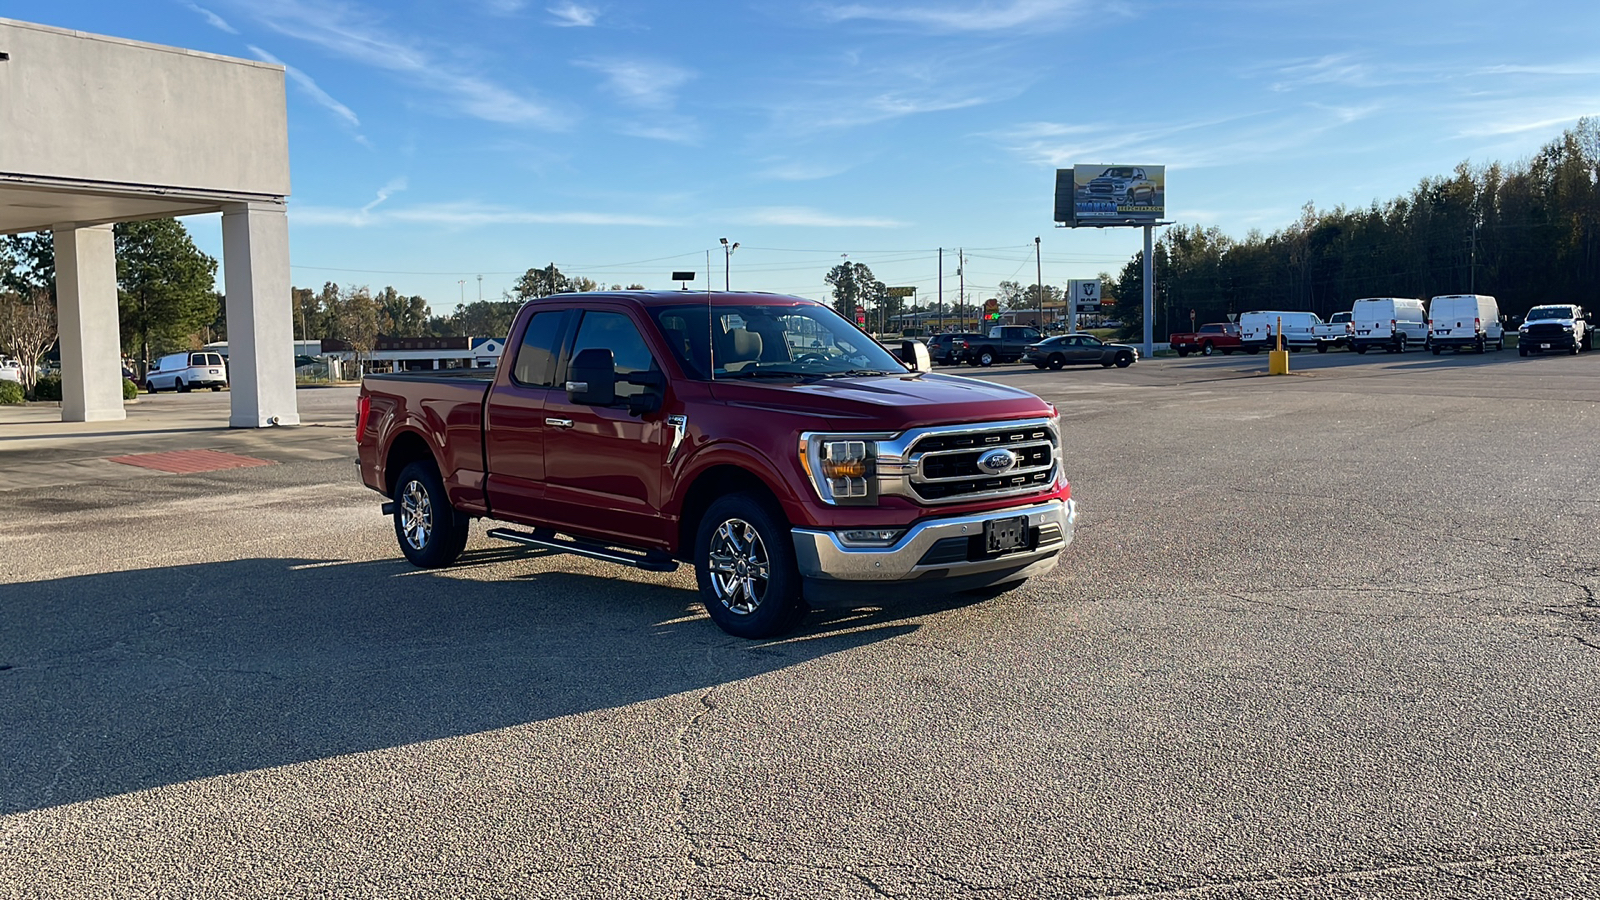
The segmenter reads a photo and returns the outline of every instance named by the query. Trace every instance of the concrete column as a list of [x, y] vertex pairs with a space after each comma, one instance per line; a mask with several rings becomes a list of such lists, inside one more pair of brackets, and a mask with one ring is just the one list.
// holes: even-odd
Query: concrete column
[[248, 203], [224, 206], [222, 224], [228, 333], [232, 427], [260, 427], [299, 424], [294, 371], [294, 342], [287, 217], [283, 204]]
[[52, 228], [56, 270], [58, 330], [62, 371], [62, 422], [116, 421], [126, 419], [122, 396], [121, 357], [118, 300], [112, 225], [83, 228], [65, 224]]

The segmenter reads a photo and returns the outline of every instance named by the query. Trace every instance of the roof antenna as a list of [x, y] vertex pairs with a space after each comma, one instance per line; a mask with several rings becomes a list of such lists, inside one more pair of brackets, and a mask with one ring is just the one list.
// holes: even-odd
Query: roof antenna
[[708, 321], [708, 372], [710, 382], [715, 380], [714, 338], [713, 327], [712, 292], [710, 280], [710, 251], [709, 248], [706, 252], [707, 272], [706, 293]]

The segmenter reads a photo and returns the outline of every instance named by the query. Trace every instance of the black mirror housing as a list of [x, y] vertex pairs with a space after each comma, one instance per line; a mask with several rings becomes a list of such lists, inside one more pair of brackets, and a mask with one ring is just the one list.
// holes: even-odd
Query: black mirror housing
[[570, 403], [592, 406], [612, 406], [616, 400], [615, 388], [616, 384], [614, 353], [605, 348], [588, 348], [578, 353], [569, 368], [569, 379], [565, 385]]

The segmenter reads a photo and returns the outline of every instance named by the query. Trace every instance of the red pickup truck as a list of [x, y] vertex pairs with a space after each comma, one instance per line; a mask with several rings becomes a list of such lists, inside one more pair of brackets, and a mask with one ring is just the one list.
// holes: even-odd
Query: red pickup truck
[[1237, 349], [1242, 349], [1241, 334], [1239, 326], [1233, 323], [1209, 323], [1201, 326], [1197, 332], [1183, 333], [1175, 333], [1169, 336], [1169, 345], [1181, 357], [1187, 356], [1191, 351], [1210, 357], [1217, 350], [1228, 356]]
[[901, 347], [908, 365], [823, 304], [780, 295], [673, 291], [563, 294], [529, 302], [519, 311], [498, 369], [454, 374], [427, 372], [368, 376], [358, 400], [357, 437], [362, 480], [385, 497], [401, 551], [419, 567], [449, 566], [462, 553], [473, 517], [509, 523], [486, 532], [492, 538], [659, 571], [693, 562], [703, 603], [716, 624], [735, 636], [766, 637], [792, 628], [809, 606], [847, 588], [915, 582], [914, 590], [960, 590], [1009, 584], [1050, 571], [1073, 537], [1075, 518], [1055, 408], [1022, 389], [930, 372], [925, 345], [912, 341]]

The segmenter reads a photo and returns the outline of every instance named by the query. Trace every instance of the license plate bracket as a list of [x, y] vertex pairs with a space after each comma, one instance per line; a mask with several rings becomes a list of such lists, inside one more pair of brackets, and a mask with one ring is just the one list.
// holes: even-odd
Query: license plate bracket
[[1540, 343], [1540, 349], [1551, 349], [1551, 344], [1547, 343]]
[[1020, 516], [986, 521], [984, 525], [985, 546], [989, 553], [1004, 553], [1027, 548], [1029, 533], [1027, 516]]

